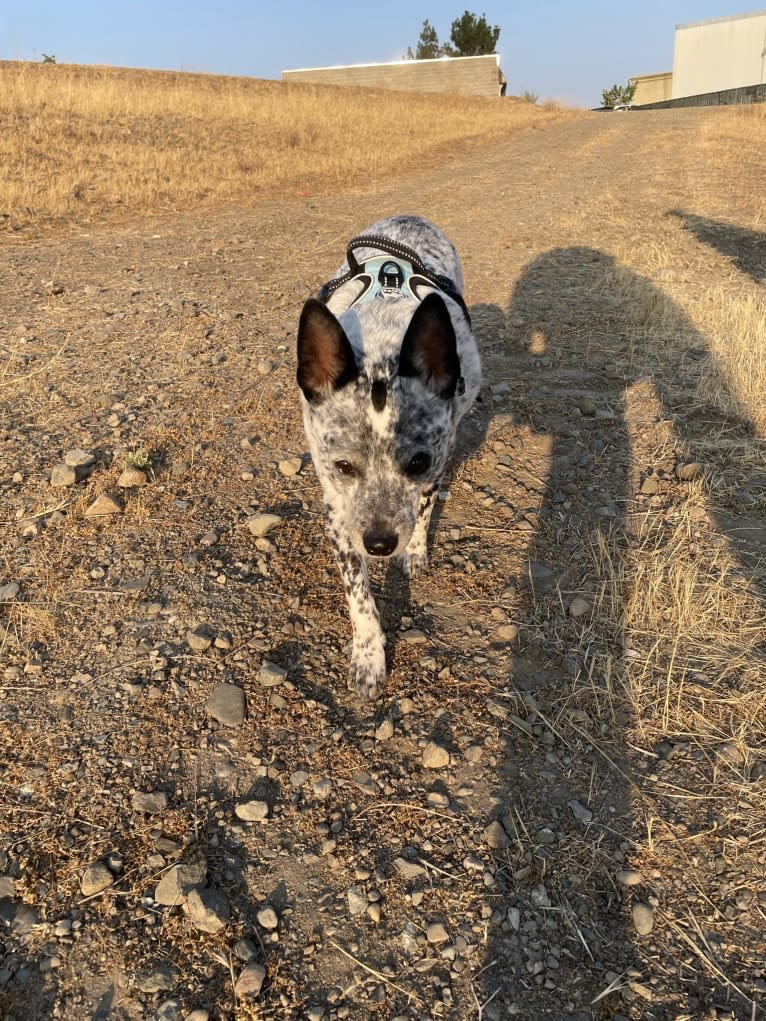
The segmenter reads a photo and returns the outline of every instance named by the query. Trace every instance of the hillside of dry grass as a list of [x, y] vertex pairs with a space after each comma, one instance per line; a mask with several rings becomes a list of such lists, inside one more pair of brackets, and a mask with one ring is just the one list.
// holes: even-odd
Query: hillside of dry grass
[[[512, 100], [502, 102], [451, 96], [398, 94], [396, 103], [388, 93], [250, 79], [110, 68], [4, 62], [0, 64], [0, 214], [9, 228], [50, 223], [86, 223], [162, 211], [181, 211], [228, 202], [250, 205], [265, 198], [326, 195], [339, 188], [372, 188], [398, 175], [492, 142], [576, 116], [575, 111]], [[417, 111], [407, 115], [408, 104]]]

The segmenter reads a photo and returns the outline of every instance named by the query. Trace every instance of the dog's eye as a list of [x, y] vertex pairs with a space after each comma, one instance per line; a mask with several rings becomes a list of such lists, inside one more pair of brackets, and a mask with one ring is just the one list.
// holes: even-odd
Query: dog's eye
[[356, 469], [349, 461], [341, 459], [334, 463], [335, 467], [340, 474], [347, 476], [354, 476], [356, 473]]
[[410, 476], [420, 476], [430, 468], [432, 461], [431, 456], [425, 452], [419, 452], [414, 455], [407, 464], [406, 473]]

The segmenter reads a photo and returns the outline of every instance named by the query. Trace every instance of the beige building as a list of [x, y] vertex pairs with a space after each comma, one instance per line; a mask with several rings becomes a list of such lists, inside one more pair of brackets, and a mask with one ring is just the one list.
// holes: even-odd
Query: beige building
[[300, 82], [410, 91], [445, 93], [489, 97], [499, 97], [502, 80], [498, 54], [482, 56], [399, 61], [395, 62], [288, 70], [281, 72], [285, 82]]
[[766, 9], [745, 14], [680, 25], [676, 27], [671, 99], [750, 86], [766, 82]]
[[637, 106], [669, 100], [671, 96], [672, 82], [672, 71], [635, 76], [629, 80], [636, 85], [632, 103]]

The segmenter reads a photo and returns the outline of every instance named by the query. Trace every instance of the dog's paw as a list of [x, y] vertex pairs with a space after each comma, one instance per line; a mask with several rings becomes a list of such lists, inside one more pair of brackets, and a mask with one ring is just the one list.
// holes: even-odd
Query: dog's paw
[[366, 700], [371, 700], [377, 697], [381, 692], [386, 679], [385, 656], [382, 645], [375, 656], [369, 654], [369, 650], [364, 650], [360, 653], [352, 653], [349, 675], [349, 688], [356, 693], [359, 698]]
[[411, 579], [416, 578], [427, 573], [429, 565], [428, 554], [424, 551], [406, 551], [399, 559], [401, 569], [405, 576]]

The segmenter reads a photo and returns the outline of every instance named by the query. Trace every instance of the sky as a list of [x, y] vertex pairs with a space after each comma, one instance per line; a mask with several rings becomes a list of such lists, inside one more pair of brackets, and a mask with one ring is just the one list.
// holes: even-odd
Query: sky
[[536, 92], [541, 100], [554, 99], [585, 107], [600, 106], [602, 89], [625, 83], [630, 76], [672, 70], [675, 25], [756, 10], [728, 0], [646, 0], [637, 6], [604, 0], [541, 0], [511, 3], [457, 0], [452, 8], [444, 3], [388, 2], [281, 0], [131, 0], [0, 0], [0, 59], [40, 60], [43, 53], [54, 55], [58, 63], [96, 64], [188, 71], [277, 79], [285, 69], [395, 60], [416, 45], [424, 19], [430, 20], [442, 42], [449, 40], [451, 22], [467, 8], [501, 29], [498, 50], [510, 93]]

